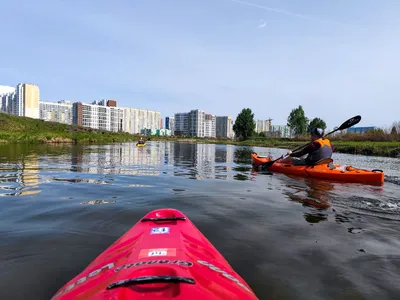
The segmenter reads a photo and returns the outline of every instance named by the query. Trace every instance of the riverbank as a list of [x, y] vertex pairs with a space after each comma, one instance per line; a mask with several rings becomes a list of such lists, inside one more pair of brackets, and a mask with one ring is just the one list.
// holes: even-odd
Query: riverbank
[[48, 122], [41, 120], [4, 114], [5, 113], [0, 113], [0, 143], [20, 143], [35, 144], [58, 143], [72, 143], [76, 144], [95, 143], [107, 143], [122, 142], [137, 141], [137, 137], [128, 133], [113, 132], [102, 130], [97, 130], [73, 125], [69, 125], [53, 122]]
[[[229, 144], [243, 146], [250, 146], [274, 148], [293, 149], [305, 144], [308, 141], [301, 140], [281, 139], [275, 138], [251, 139], [244, 141], [236, 141], [227, 139], [199, 138], [168, 137], [160, 136], [153, 136], [148, 140], [157, 141], [167, 141], [180, 142], [199, 143], [222, 144]], [[375, 156], [396, 157], [400, 158], [400, 142], [396, 141], [353, 141], [333, 140], [332, 143], [335, 148], [335, 152], [342, 153]]]

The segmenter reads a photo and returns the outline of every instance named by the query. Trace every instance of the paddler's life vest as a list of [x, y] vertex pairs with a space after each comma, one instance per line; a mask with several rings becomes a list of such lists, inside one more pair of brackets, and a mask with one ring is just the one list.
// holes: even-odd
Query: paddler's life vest
[[314, 164], [314, 163], [323, 159], [327, 159], [331, 158], [333, 151], [331, 144], [329, 140], [324, 138], [321, 138], [314, 141], [319, 143], [321, 147], [316, 151], [309, 154], [306, 159], [307, 164]]

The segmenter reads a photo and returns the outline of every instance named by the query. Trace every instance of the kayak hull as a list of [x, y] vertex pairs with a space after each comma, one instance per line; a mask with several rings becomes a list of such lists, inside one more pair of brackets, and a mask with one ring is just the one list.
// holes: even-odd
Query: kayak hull
[[[51, 299], [202, 299], [258, 299], [244, 280], [236, 273], [220, 253], [182, 212], [172, 209], [158, 209], [147, 214], [127, 232], [102, 253], [78, 275], [66, 284]], [[170, 282], [178, 278], [184, 278], [185, 282]]]
[[145, 144], [140, 144], [136, 143], [136, 146], [139, 147], [145, 147], [146, 146], [146, 142]]
[[[331, 164], [335, 169], [331, 169], [327, 163], [311, 166], [297, 166], [290, 163], [281, 163], [278, 161], [270, 166], [267, 170], [293, 175], [316, 178], [325, 180], [336, 181], [340, 181], [352, 183], [357, 183], [373, 185], [383, 185], [384, 181], [384, 173], [380, 170], [367, 170], [359, 169], [349, 166], [342, 166], [338, 164]], [[263, 164], [270, 161], [270, 158], [266, 157], [261, 157], [256, 153], [251, 153], [253, 167], [257, 168]]]

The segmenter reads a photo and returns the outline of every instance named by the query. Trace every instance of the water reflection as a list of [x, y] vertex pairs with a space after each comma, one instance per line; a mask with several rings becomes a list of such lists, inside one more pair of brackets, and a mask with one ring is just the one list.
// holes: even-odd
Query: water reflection
[[32, 195], [40, 193], [40, 189], [37, 189], [39, 184], [39, 172], [38, 168], [39, 162], [39, 158], [37, 154], [32, 154], [25, 157], [18, 163], [10, 163], [0, 164], [0, 196], [23, 196]]

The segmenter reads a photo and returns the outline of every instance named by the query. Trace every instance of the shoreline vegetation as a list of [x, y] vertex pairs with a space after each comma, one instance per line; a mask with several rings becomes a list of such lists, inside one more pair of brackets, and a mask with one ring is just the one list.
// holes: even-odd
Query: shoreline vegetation
[[[80, 144], [95, 143], [102, 144], [106, 144], [118, 142], [136, 142], [139, 136], [123, 132], [112, 132], [104, 130], [99, 130], [77, 126], [58, 123], [0, 113], [0, 144], [57, 144], [61, 143]], [[335, 152], [341, 153], [356, 154], [372, 156], [400, 157], [400, 134], [386, 133], [382, 131], [375, 131], [364, 134], [349, 134], [337, 135], [330, 137], [330, 139], [335, 148]], [[287, 138], [267, 137], [254, 136], [242, 141], [219, 138], [204, 138], [168, 136], [150, 136], [144, 139], [151, 141], [163, 141], [197, 143], [226, 144], [245, 146], [250, 146], [291, 149], [298, 147], [308, 142], [309, 138], [305, 136], [292, 139]]]
[[137, 141], [138, 137], [128, 133], [122, 132], [114, 132], [103, 130], [98, 130], [74, 125], [70, 125], [54, 122], [50, 122], [32, 118], [15, 116], [2, 113], [0, 113], [0, 144], [8, 143], [13, 144], [18, 143], [33, 144], [44, 144], [67, 143], [74, 144], [97, 143], [107, 143], [122, 142]]

